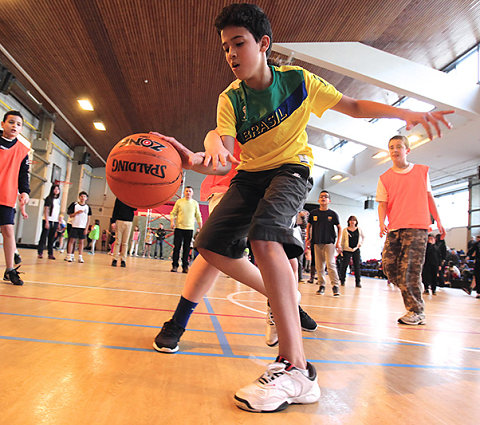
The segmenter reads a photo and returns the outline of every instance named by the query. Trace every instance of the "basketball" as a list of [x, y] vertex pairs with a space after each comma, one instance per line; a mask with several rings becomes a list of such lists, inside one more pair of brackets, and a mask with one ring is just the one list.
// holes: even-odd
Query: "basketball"
[[117, 198], [124, 203], [134, 208], [147, 209], [159, 206], [170, 200], [177, 191], [182, 181], [182, 164], [180, 156], [174, 147], [162, 139], [154, 135], [146, 133], [138, 133], [126, 137], [116, 144], [107, 158], [106, 171], [106, 177], [108, 185]]

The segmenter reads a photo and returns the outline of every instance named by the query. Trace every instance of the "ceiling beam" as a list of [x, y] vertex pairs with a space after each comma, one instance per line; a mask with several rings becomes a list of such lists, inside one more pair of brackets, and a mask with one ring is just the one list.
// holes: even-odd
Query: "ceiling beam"
[[336, 172], [345, 175], [345, 174], [352, 175], [353, 159], [340, 154], [337, 152], [333, 151], [310, 144], [308, 145], [312, 150], [314, 158], [314, 164], [322, 168]]
[[372, 147], [376, 149], [386, 150], [386, 142], [392, 135], [391, 131], [385, 132], [380, 130], [378, 126], [364, 120], [354, 118], [329, 109], [323, 114], [322, 118], [318, 118], [316, 115], [312, 114], [308, 123], [308, 127], [328, 134], [335, 137], [361, 144], [368, 147]]
[[480, 86], [473, 84], [466, 84], [454, 76], [371, 47], [358, 42], [332, 42], [330, 43], [273, 43], [273, 50], [284, 55], [310, 63], [364, 82], [430, 103], [441, 109], [454, 109], [458, 112], [473, 118], [478, 118], [480, 114]]

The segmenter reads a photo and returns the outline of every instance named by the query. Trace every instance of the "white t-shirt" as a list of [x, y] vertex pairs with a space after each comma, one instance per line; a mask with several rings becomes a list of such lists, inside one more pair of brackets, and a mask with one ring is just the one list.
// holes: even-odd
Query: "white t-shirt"
[[54, 198], [53, 200], [53, 204], [51, 209], [51, 213], [48, 217], [48, 221], [54, 222], [58, 222], [59, 215], [60, 211], [60, 198]]
[[70, 205], [67, 212], [70, 214], [74, 212], [82, 211], [80, 213], [72, 217], [71, 216], [71, 221], [72, 227], [77, 228], [81, 228], [83, 229], [87, 227], [88, 218], [91, 214], [91, 210], [89, 205], [86, 204], [82, 205], [76, 202]]

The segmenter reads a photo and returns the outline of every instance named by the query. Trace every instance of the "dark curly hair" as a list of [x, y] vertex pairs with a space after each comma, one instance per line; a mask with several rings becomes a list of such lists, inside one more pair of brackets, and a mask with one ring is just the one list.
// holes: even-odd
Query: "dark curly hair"
[[215, 19], [215, 26], [219, 35], [224, 28], [231, 26], [244, 27], [252, 34], [257, 44], [265, 34], [270, 38], [270, 44], [266, 52], [266, 57], [268, 58], [271, 52], [272, 44], [272, 34], [271, 25], [268, 18], [262, 9], [256, 5], [245, 3], [235, 3], [225, 7]]

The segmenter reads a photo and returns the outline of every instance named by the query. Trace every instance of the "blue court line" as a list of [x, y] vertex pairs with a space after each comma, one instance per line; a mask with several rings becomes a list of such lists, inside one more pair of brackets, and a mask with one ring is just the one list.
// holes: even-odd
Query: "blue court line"
[[210, 317], [211, 320], [224, 355], [227, 356], [232, 356], [234, 355], [229, 343], [217, 317], [213, 315], [214, 311], [211, 305], [209, 300], [204, 296], [203, 300], [207, 308], [208, 313], [213, 314]]
[[[474, 367], [445, 366], [439, 365], [424, 365], [412, 364], [390, 363], [361, 362], [333, 360], [308, 359], [309, 363], [324, 364], [330, 364], [356, 366], [370, 366], [391, 367], [414, 368], [420, 369], [439, 370], [466, 371], [480, 371], [480, 368]], [[81, 343], [52, 340], [46, 340], [22, 337], [0, 336], [0, 340], [4, 340], [30, 342], [44, 343], [74, 346], [110, 349], [129, 351], [158, 353], [154, 349], [148, 348], [131, 347], [107, 345], [99, 344]], [[237, 359], [255, 359], [271, 361], [275, 360], [275, 357], [265, 356], [238, 355], [232, 354], [226, 355], [226, 354], [178, 351], [175, 355], [189, 355], [211, 357]]]
[[[0, 315], [6, 315], [24, 317], [38, 318], [42, 319], [59, 320], [88, 323], [135, 327], [156, 329], [160, 329], [162, 326], [154, 325], [135, 324], [129, 323], [117, 322], [99, 321], [84, 319], [76, 319], [50, 316], [15, 313], [0, 312]], [[368, 344], [396, 345], [409, 346], [417, 346], [422, 347], [429, 346], [429, 344], [388, 341], [366, 340], [348, 339], [313, 337], [303, 336], [304, 340], [353, 343]], [[254, 337], [264, 336], [264, 334], [251, 333], [233, 332], [223, 331], [219, 325], [222, 335], [229, 335], [256, 336]], [[194, 332], [217, 333], [217, 328], [213, 331], [209, 330], [187, 328], [186, 330], [190, 332]], [[467, 349], [480, 351], [480, 347], [463, 347]]]

